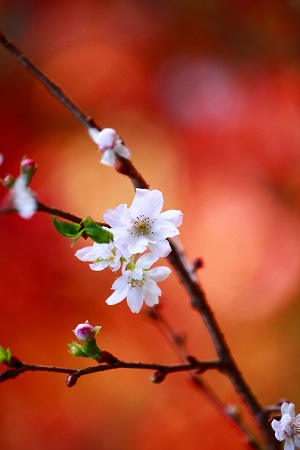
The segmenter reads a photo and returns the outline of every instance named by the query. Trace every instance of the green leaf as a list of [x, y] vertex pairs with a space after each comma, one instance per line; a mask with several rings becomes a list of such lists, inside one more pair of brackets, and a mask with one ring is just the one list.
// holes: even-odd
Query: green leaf
[[[82, 225], [69, 222], [65, 222], [57, 220], [55, 216], [52, 215], [52, 221], [54, 226], [59, 233], [68, 238], [76, 238], [76, 240], [82, 235], [83, 231], [81, 226]], [[79, 236], [77, 235], [80, 234]]]
[[94, 242], [101, 243], [108, 243], [113, 240], [113, 234], [110, 232], [106, 230], [94, 221], [89, 217], [87, 217], [82, 220], [84, 227], [85, 232]]
[[11, 357], [11, 352], [9, 348], [5, 351], [3, 347], [0, 346], [0, 363], [7, 363], [9, 364]]

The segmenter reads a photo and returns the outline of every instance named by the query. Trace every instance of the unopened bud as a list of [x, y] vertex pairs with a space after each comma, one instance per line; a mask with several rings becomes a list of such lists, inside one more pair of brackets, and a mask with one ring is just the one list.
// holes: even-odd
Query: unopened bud
[[93, 338], [95, 334], [94, 326], [93, 328], [88, 322], [81, 324], [80, 324], [73, 330], [78, 340], [83, 341], [87, 341]]
[[15, 182], [15, 178], [11, 175], [10, 174], [6, 175], [2, 181], [2, 185], [7, 188], [10, 189], [12, 188]]
[[77, 382], [77, 375], [76, 377], [75, 373], [70, 374], [67, 378], [65, 383], [68, 388], [69, 386], [69, 388], [74, 386]]
[[161, 371], [156, 371], [158, 372], [153, 373], [150, 378], [151, 379], [149, 380], [155, 384], [159, 384], [163, 382], [167, 374]]
[[37, 168], [37, 166], [33, 160], [29, 158], [25, 157], [21, 162], [20, 166], [21, 174], [26, 176], [27, 184], [27, 186], [30, 182]]

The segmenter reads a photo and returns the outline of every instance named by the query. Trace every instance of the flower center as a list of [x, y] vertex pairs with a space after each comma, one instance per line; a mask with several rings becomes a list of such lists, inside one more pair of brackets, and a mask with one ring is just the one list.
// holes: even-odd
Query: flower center
[[136, 217], [137, 221], [133, 223], [133, 230], [135, 231], [135, 235], [139, 236], [143, 236], [148, 235], [153, 232], [151, 230], [151, 224], [154, 222], [149, 219], [149, 218], [142, 215]]
[[144, 285], [146, 281], [146, 277], [144, 273], [141, 280], [135, 279], [131, 277], [128, 278], [128, 284], [129, 284], [131, 288], [141, 287], [144, 286]]

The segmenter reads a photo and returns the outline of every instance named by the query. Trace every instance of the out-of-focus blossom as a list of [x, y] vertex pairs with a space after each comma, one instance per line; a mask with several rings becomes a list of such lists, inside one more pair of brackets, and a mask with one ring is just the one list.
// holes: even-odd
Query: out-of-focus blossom
[[100, 161], [102, 163], [109, 166], [114, 166], [116, 155], [117, 154], [129, 160], [131, 154], [129, 150], [122, 142], [119, 136], [114, 129], [106, 128], [101, 131], [95, 128], [90, 128], [88, 131], [91, 138], [98, 146], [99, 150], [103, 153], [103, 155]]
[[11, 200], [11, 206], [17, 210], [22, 218], [27, 219], [31, 218], [34, 213], [36, 212], [37, 208], [37, 202], [35, 197], [31, 190], [27, 185], [27, 175], [20, 175], [15, 181], [12, 188], [10, 192]]
[[295, 405], [292, 403], [283, 402], [281, 409], [282, 416], [280, 421], [273, 419], [271, 425], [275, 433], [275, 437], [280, 441], [285, 440], [284, 446], [284, 450], [292, 450], [300, 448], [300, 413], [295, 417]]

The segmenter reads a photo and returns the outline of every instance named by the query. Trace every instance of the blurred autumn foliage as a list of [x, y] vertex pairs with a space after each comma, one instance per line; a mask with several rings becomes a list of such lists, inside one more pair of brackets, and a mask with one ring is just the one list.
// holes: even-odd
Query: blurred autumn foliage
[[[97, 0], [73, 1], [1, 0], [0, 5], [0, 28], [87, 113], [103, 127], [115, 127], [133, 154], [132, 161], [152, 187], [163, 191], [166, 209], [181, 209], [185, 214], [180, 236], [190, 260], [202, 256], [206, 265], [198, 273], [210, 303], [222, 327], [239, 366], [260, 401], [266, 406], [285, 398], [299, 406], [300, 291], [300, 0], [224, 1], [175, 0], [168, 2], [140, 0]], [[33, 373], [1, 385], [0, 422], [0, 447], [6, 450], [63, 450], [210, 449], [237, 450], [246, 447], [242, 436], [188, 383], [186, 374], [171, 374], [160, 386], [149, 383], [150, 372], [118, 371], [84, 377], [71, 389], [66, 389], [62, 375]], [[74, 251], [87, 243], [79, 242], [75, 247], [55, 232], [49, 216], [41, 213], [26, 221], [15, 215], [0, 216], [1, 311], [0, 344], [27, 362], [75, 367], [88, 363], [73, 358], [67, 351], [67, 343], [73, 339], [72, 329], [83, 320], [102, 327], [97, 339], [100, 347], [125, 360], [172, 364], [178, 361], [173, 350], [145, 314], [133, 315], [124, 303], [110, 308], [105, 304], [115, 274], [95, 273], [74, 257]], [[103, 212], [133, 199], [131, 183], [112, 169], [99, 165], [99, 157], [84, 128], [8, 53], [0, 47], [0, 151], [5, 157], [0, 174], [17, 174], [22, 155], [28, 155], [39, 164], [32, 186], [41, 201], [81, 216], [90, 216], [101, 221]], [[176, 331], [185, 333], [190, 353], [201, 360], [214, 357], [214, 350], [201, 319], [189, 306], [189, 299], [174, 274], [163, 283], [162, 313]], [[213, 373], [204, 376], [227, 404], [241, 404], [226, 379]]]

